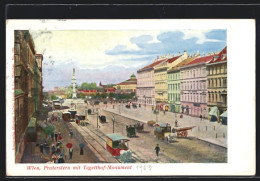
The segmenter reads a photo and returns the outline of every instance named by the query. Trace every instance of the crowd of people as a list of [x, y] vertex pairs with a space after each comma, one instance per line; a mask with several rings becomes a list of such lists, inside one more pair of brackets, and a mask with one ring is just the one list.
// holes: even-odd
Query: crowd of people
[[[45, 158], [50, 160], [53, 163], [65, 163], [65, 162], [67, 159], [66, 153], [62, 142], [63, 137], [61, 133], [62, 132], [55, 131], [57, 132], [52, 132], [50, 136], [51, 140], [52, 141], [45, 140], [44, 143], [39, 144], [41, 155], [42, 153], [42, 157], [46, 157]], [[46, 119], [46, 124], [53, 124], [53, 122], [62, 120], [61, 119], [60, 116], [54, 116], [53, 112], [50, 117]], [[71, 146], [69, 149], [69, 159], [72, 159], [73, 149]], [[71, 129], [70, 132], [70, 138], [72, 138], [73, 133]]]

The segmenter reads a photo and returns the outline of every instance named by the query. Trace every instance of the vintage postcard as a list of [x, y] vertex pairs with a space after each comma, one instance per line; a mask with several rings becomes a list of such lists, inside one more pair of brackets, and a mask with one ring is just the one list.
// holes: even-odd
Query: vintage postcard
[[255, 171], [255, 99], [254, 95], [255, 65], [255, 20], [7, 20], [7, 58], [6, 62], [7, 74], [7, 121], [7, 132], [6, 159], [8, 176], [78, 176], [187, 175], [253, 175]]

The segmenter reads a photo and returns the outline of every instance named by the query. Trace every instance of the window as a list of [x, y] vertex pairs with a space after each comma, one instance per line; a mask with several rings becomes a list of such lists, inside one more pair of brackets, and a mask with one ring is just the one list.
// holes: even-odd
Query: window
[[226, 78], [223, 78], [223, 87], [226, 87], [227, 86], [227, 82]]

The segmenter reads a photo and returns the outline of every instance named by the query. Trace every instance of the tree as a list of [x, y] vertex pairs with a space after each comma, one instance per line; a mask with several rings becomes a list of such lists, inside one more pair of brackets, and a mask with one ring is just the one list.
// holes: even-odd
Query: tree
[[48, 127], [47, 125], [44, 129], [44, 133], [47, 135], [50, 135], [54, 132], [55, 128], [54, 126], [50, 125]]
[[51, 100], [55, 100], [59, 98], [54, 94], [53, 94], [50, 96]]
[[114, 98], [115, 97], [115, 93], [111, 92], [110, 92], [108, 96], [110, 97], [108, 98]]
[[77, 96], [79, 97], [77, 98], [85, 98], [86, 97], [84, 93], [80, 92]]

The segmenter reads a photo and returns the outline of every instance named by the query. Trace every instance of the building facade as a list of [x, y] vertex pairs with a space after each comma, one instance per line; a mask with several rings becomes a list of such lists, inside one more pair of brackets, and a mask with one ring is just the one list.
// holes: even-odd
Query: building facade
[[120, 91], [118, 92], [136, 92], [137, 84], [137, 80], [135, 75], [133, 73], [130, 78], [130, 79], [127, 80], [120, 83], [116, 85], [116, 89]]
[[191, 57], [190, 55], [189, 57], [167, 71], [167, 77], [168, 91], [168, 95], [169, 111], [173, 112], [180, 113], [181, 108], [180, 101], [180, 67], [185, 65], [197, 58], [197, 56]]
[[208, 116], [207, 99], [207, 80], [206, 63], [212, 60], [212, 59], [214, 55], [206, 55], [208, 56], [204, 56], [197, 58], [191, 62], [186, 65], [181, 67], [180, 72], [180, 77], [181, 99], [181, 112], [182, 112], [188, 115], [199, 117], [200, 115], [205, 118], [209, 117]]
[[207, 65], [207, 71], [208, 77], [207, 75], [208, 89], [208, 97], [207, 102], [209, 110], [210, 111], [213, 107], [217, 107], [217, 121], [220, 121], [220, 116], [223, 112], [227, 110], [227, 47], [225, 47], [218, 55], [214, 56], [213, 60], [210, 61]]
[[151, 64], [137, 71], [137, 85], [136, 96], [138, 100], [138, 104], [148, 105], [152, 106], [155, 105], [155, 89], [154, 70], [154, 66], [160, 63], [161, 63], [162, 60], [159, 60], [155, 59], [154, 63]]
[[27, 129], [31, 119], [35, 119], [36, 114], [37, 110], [41, 109], [42, 100], [41, 96], [43, 96], [42, 91], [42, 76], [41, 63], [42, 59], [37, 61], [35, 57], [35, 48], [34, 43], [29, 31], [25, 30], [16, 30], [14, 33], [14, 70], [15, 78], [14, 83], [15, 111], [15, 162], [21, 162], [22, 157], [27, 141], [28, 143], [27, 133]]
[[[161, 105], [163, 102], [163, 104], [168, 102], [168, 90], [167, 75], [167, 71], [182, 61], [188, 58], [188, 55], [186, 51], [185, 50], [183, 55], [179, 54], [179, 55], [175, 57], [171, 57], [171, 59], [168, 55], [168, 58], [167, 58], [159, 64], [155, 66], [154, 70], [155, 84], [155, 101], [160, 104], [160, 109], [162, 109]], [[167, 108], [166, 109], [167, 111]]]

